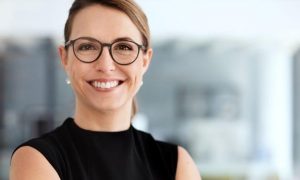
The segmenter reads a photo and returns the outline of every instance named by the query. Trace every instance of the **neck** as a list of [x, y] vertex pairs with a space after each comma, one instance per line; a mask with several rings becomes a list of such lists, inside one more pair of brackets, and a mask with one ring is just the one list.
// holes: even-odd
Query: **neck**
[[106, 132], [121, 131], [126, 130], [130, 127], [131, 117], [131, 106], [126, 104], [125, 108], [121, 108], [117, 110], [112, 110], [100, 111], [96, 109], [82, 105], [77, 102], [76, 101], [76, 105], [74, 117], [76, 124], [80, 127], [87, 130], [96, 131], [108, 131]]

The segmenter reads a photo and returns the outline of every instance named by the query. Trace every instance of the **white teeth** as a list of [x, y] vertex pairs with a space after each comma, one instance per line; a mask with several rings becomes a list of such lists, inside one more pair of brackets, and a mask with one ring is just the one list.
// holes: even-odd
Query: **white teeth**
[[118, 85], [118, 81], [103, 82], [93, 81], [92, 85], [97, 88], [107, 89], [115, 87]]

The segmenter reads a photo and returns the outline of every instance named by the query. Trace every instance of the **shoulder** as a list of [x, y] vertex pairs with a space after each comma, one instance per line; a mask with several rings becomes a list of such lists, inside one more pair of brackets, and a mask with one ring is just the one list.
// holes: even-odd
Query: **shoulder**
[[176, 180], [187, 180], [185, 179], [194, 180], [201, 180], [201, 179], [198, 168], [189, 154], [183, 147], [179, 146], [178, 147], [178, 161], [176, 175]]
[[10, 180], [19, 179], [25, 179], [23, 180], [32, 179], [59, 179], [59, 177], [61, 166], [62, 158], [60, 147], [62, 143], [61, 141], [62, 137], [63, 139], [62, 132], [64, 128], [61, 126], [50, 132], [45, 134], [40, 137], [32, 139], [22, 144], [15, 149], [12, 155], [11, 161], [10, 174]]
[[158, 140], [157, 140], [149, 133], [132, 128], [134, 129], [135, 136], [148, 148], [150, 148], [150, 146], [153, 148], [158, 148], [158, 149], [161, 153], [166, 154], [166, 155], [171, 153], [176, 154], [176, 158], [177, 156], [177, 145], [170, 143]]
[[12, 157], [11, 163], [10, 174], [10, 180], [17, 180], [21, 179], [26, 180], [37, 180], [41, 179], [48, 180], [46, 179], [52, 180], [56, 180], [60, 179], [57, 173], [51, 165], [43, 155], [37, 150], [29, 146], [23, 146], [16, 150]]
[[[152, 155], [154, 154], [158, 155], [162, 157], [163, 161], [167, 168], [168, 169], [170, 170], [170, 174], [172, 177], [176, 177], [176, 180], [187, 180], [185, 179], [194, 180], [201, 180], [201, 178], [197, 167], [193, 160], [187, 151], [182, 147], [174, 144], [161, 141], [155, 140], [151, 134], [142, 131], [136, 130], [134, 130], [137, 135], [142, 141], [146, 142], [145, 146], [149, 152], [150, 151]], [[154, 149], [158, 149], [159, 153], [153, 153], [151, 150], [154, 147], [158, 147]]]
[[156, 141], [161, 151], [173, 171], [172, 174], [175, 174], [176, 180], [187, 180], [185, 179], [194, 180], [201, 180], [201, 179], [198, 168], [192, 158], [187, 151], [183, 147], [169, 143], [164, 142], [160, 141]]
[[170, 164], [174, 164], [174, 169], [176, 169], [178, 158], [178, 146], [174, 144], [166, 142], [160, 141], [156, 141], [156, 143], [162, 155], [166, 158], [169, 163], [170, 161]]
[[135, 136], [137, 139], [136, 146], [137, 144], [137, 150], [139, 150], [140, 154], [145, 154], [147, 157], [147, 162], [150, 162], [154, 169], [158, 169], [163, 172], [161, 173], [166, 173], [168, 178], [163, 178], [166, 179], [175, 179], [177, 164], [178, 156], [178, 152], [177, 145], [170, 143], [162, 141], [157, 140], [150, 134], [149, 133], [137, 130], [133, 130], [135, 131]]

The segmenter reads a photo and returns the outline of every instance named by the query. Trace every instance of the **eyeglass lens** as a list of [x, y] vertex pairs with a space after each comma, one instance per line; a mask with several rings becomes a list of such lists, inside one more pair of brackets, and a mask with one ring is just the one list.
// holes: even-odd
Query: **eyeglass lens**
[[[74, 45], [74, 52], [77, 58], [84, 62], [92, 62], [96, 60], [101, 54], [103, 50], [104, 45], [102, 45], [99, 41], [91, 39], [80, 38], [80, 39], [75, 40]], [[139, 53], [139, 46], [133, 42], [129, 41], [115, 41], [110, 47], [110, 53], [114, 61], [115, 61], [120, 64], [128, 64], [134, 61], [137, 57]]]

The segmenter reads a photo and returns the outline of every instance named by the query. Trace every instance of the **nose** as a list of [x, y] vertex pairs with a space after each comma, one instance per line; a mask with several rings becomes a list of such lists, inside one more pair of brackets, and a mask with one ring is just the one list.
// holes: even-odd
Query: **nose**
[[109, 51], [109, 47], [103, 47], [102, 53], [101, 54], [99, 58], [97, 59], [96, 64], [96, 68], [98, 71], [107, 72], [115, 70], [115, 64], [111, 56]]

